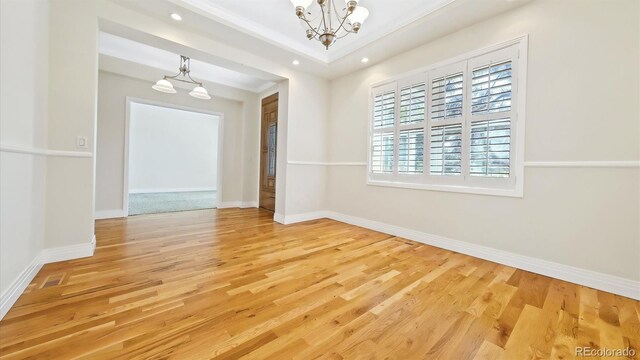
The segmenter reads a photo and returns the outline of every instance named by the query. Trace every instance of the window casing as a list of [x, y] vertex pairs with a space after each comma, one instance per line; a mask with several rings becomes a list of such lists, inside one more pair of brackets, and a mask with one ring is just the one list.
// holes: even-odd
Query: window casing
[[526, 72], [526, 36], [511, 42], [475, 52], [412, 74], [376, 84], [371, 89], [371, 118], [368, 172], [368, 184], [522, 197], [523, 182], [524, 118], [524, 91]]

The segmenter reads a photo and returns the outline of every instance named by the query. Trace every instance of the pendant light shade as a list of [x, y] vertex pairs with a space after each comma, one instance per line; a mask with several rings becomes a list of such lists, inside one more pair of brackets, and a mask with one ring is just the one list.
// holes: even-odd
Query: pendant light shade
[[312, 0], [290, 0], [293, 6], [296, 7], [301, 7], [304, 9], [306, 9], [312, 2]]
[[173, 86], [170, 82], [164, 79], [160, 79], [162, 80], [158, 80], [156, 84], [152, 86], [153, 89], [161, 92], [168, 93], [176, 93], [176, 91]]
[[355, 9], [350, 16], [348, 16], [349, 21], [353, 24], [362, 24], [368, 16], [370, 12], [366, 8], [360, 6], [356, 8]]
[[211, 97], [201, 82], [194, 80], [190, 75], [190, 58], [180, 55], [181, 61], [180, 59], [179, 73], [173, 76], [165, 76], [154, 85], [151, 87], [155, 90], [166, 93], [177, 93], [169, 79], [185, 83], [198, 85], [188, 94], [195, 98], [207, 100], [211, 99]]
[[207, 91], [204, 87], [199, 86], [195, 88], [188, 94], [191, 96], [195, 98], [207, 100], [211, 98]]

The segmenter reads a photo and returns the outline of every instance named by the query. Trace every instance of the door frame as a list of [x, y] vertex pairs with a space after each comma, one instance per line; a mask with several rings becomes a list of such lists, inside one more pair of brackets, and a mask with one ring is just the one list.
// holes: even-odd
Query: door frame
[[220, 207], [223, 184], [222, 181], [224, 137], [224, 113], [203, 109], [185, 106], [141, 98], [125, 96], [125, 121], [124, 158], [123, 181], [123, 217], [128, 217], [129, 209], [129, 156], [130, 134], [130, 127], [131, 121], [130, 116], [131, 104], [135, 103], [173, 109], [211, 115], [219, 117], [218, 130], [218, 143], [217, 147], [218, 157], [217, 165], [216, 204], [216, 208]]
[[[277, 178], [278, 176], [278, 158], [280, 155], [279, 149], [280, 145], [279, 137], [280, 131], [280, 105], [281, 101], [280, 94], [280, 89], [277, 89], [271, 93], [261, 96], [258, 104], [259, 108], [258, 131], [258, 164], [257, 199], [257, 208], [264, 209], [260, 207], [260, 203], [262, 180], [262, 155], [261, 151], [262, 141], [262, 126], [263, 106], [264, 100], [276, 95], [278, 96], [277, 103], [277, 122], [276, 147], [276, 185], [278, 182]], [[276, 205], [278, 195], [277, 186], [274, 188]], [[274, 203], [274, 215], [276, 212], [276, 207]]]

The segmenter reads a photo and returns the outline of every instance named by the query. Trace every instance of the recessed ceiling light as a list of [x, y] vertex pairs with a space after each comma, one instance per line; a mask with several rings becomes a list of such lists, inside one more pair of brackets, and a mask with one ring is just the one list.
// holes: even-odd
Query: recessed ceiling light
[[182, 19], [182, 18], [179, 14], [175, 13], [171, 13], [170, 16], [173, 19], [177, 21], [181, 21]]
[[362, 63], [366, 63], [370, 61], [369, 60], [367, 57], [363, 57], [361, 60]]
[[301, 63], [297, 60], [293, 60], [292, 63], [294, 65], [298, 65]]

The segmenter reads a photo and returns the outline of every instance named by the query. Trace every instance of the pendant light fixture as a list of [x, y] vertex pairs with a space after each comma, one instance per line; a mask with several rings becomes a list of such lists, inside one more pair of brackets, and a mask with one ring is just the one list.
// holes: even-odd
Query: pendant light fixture
[[190, 58], [185, 56], [181, 55], [180, 65], [178, 74], [173, 76], [168, 76], [166, 75], [154, 85], [151, 87], [155, 90], [166, 93], [177, 93], [169, 79], [197, 85], [189, 94], [191, 96], [195, 98], [207, 100], [211, 98], [206, 89], [204, 88], [202, 83], [191, 78], [190, 73]]

